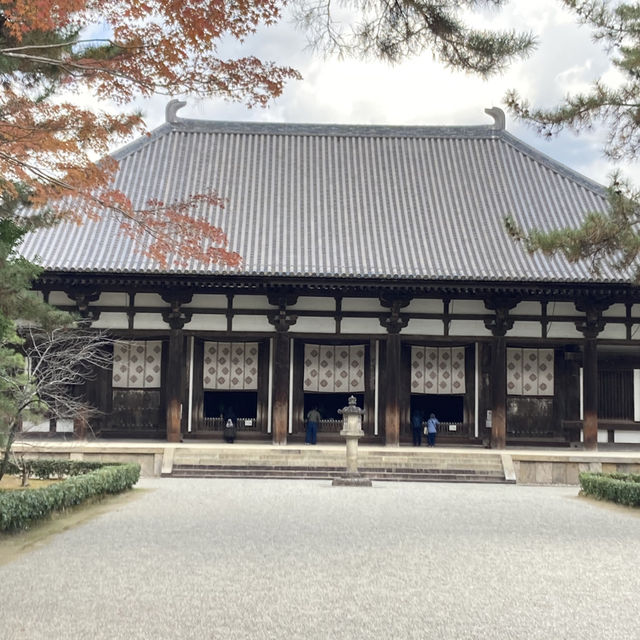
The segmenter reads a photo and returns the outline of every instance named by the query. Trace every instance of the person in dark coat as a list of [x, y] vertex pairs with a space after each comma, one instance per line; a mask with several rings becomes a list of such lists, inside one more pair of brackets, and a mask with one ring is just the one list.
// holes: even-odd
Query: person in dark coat
[[236, 415], [233, 407], [229, 406], [225, 412], [224, 411], [225, 425], [223, 431], [223, 437], [226, 443], [233, 443], [235, 439], [237, 434], [236, 419]]
[[413, 446], [421, 446], [422, 432], [422, 420], [423, 418], [422, 413], [419, 409], [415, 409], [411, 417], [411, 421], [413, 440]]
[[318, 426], [321, 419], [321, 415], [318, 410], [317, 406], [315, 406], [307, 413], [307, 423], [305, 443], [308, 444], [315, 445], [317, 441], [317, 436]]

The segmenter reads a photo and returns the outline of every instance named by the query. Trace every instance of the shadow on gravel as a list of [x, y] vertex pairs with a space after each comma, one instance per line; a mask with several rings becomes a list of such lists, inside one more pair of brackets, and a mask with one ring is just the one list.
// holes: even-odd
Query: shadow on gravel
[[54, 513], [48, 518], [39, 523], [35, 524], [28, 530], [11, 533], [0, 533], [0, 566], [6, 565], [23, 555], [44, 545], [53, 536], [72, 528], [85, 523], [101, 515], [141, 497], [146, 493], [155, 489], [145, 489], [135, 488], [125, 493], [107, 497], [93, 502], [83, 504], [61, 513]]

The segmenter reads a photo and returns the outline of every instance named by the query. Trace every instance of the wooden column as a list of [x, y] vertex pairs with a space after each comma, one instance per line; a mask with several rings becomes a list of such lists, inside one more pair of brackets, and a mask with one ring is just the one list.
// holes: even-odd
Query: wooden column
[[585, 313], [585, 317], [576, 322], [576, 328], [584, 335], [583, 350], [583, 447], [588, 450], [597, 450], [598, 422], [598, 374], [597, 351], [597, 336], [604, 329], [605, 323], [601, 313], [611, 305], [609, 301], [598, 299], [577, 300], [576, 308]]
[[585, 338], [583, 348], [583, 434], [584, 448], [590, 450], [597, 450], [598, 423], [598, 376], [597, 353], [597, 340], [594, 338]]
[[491, 448], [504, 449], [506, 445], [506, 339], [504, 335], [494, 335], [491, 346], [491, 350], [492, 362], [491, 366], [492, 412], [492, 426], [490, 444]]
[[165, 384], [166, 412], [166, 436], [168, 442], [181, 442], [181, 432], [180, 428], [181, 420], [182, 389], [184, 362], [184, 338], [182, 328], [172, 327], [169, 338], [167, 373]]
[[380, 319], [381, 325], [387, 329], [384, 376], [384, 384], [383, 382], [385, 409], [384, 416], [385, 442], [386, 446], [398, 446], [400, 437], [400, 423], [401, 415], [399, 397], [402, 377], [401, 372], [401, 348], [400, 331], [407, 326], [409, 319], [407, 315], [400, 313], [400, 309], [409, 304], [411, 298], [391, 299], [382, 296], [380, 300], [381, 304], [390, 308], [390, 314]]
[[274, 294], [269, 296], [269, 303], [278, 305], [278, 310], [268, 314], [268, 320], [277, 330], [274, 347], [274, 358], [272, 412], [272, 440], [274, 445], [285, 445], [287, 440], [289, 421], [289, 392], [291, 371], [290, 370], [290, 360], [291, 340], [288, 332], [290, 327], [297, 321], [297, 315], [287, 313], [287, 305], [295, 304], [297, 297], [293, 295], [281, 294]]
[[400, 421], [399, 391], [398, 384], [400, 379], [401, 359], [401, 354], [400, 337], [398, 333], [390, 333], [387, 337], [386, 343], [385, 372], [385, 444], [389, 446], [399, 446]]
[[183, 381], [185, 366], [185, 345], [183, 329], [185, 324], [191, 320], [191, 312], [181, 311], [181, 305], [191, 300], [191, 293], [173, 292], [163, 295], [163, 299], [171, 304], [171, 309], [163, 313], [163, 319], [170, 327], [167, 369], [166, 378], [164, 382], [164, 392], [166, 400], [166, 436], [168, 442], [181, 442], [181, 416]]
[[89, 427], [86, 412], [82, 411], [74, 417], [73, 424], [73, 432], [74, 438], [83, 440], [87, 438], [88, 430]]
[[[67, 291], [67, 295], [71, 298], [76, 301], [79, 317], [78, 324], [84, 328], [89, 329], [94, 321], [98, 320], [100, 316], [100, 312], [90, 307], [89, 303], [98, 300], [100, 293], [96, 290], [86, 291]], [[86, 409], [80, 411], [73, 419], [73, 436], [77, 439], [86, 440], [91, 427], [88, 417], [88, 412]], [[79, 397], [83, 398], [86, 404], [88, 401], [88, 382], [83, 383], [74, 387], [74, 394]], [[52, 425], [50, 420], [49, 430], [52, 431]], [[55, 432], [56, 427], [54, 423], [53, 431]]]
[[272, 430], [272, 444], [285, 445], [287, 440], [289, 409], [290, 355], [290, 338], [287, 332], [278, 332], [275, 339], [274, 358], [273, 397]]
[[495, 316], [490, 320], [485, 321], [485, 326], [490, 329], [493, 335], [491, 346], [491, 400], [492, 424], [490, 442], [491, 448], [504, 449], [506, 445], [506, 333], [513, 327], [513, 320], [509, 316], [509, 310], [516, 306], [518, 300], [513, 298], [495, 298], [485, 301], [485, 307], [495, 311]]

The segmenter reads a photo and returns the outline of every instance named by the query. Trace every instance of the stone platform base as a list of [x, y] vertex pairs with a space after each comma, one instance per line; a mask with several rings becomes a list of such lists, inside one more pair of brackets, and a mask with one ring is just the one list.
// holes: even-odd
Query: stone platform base
[[[113, 462], [138, 462], [142, 468], [142, 475], [148, 477], [237, 477], [341, 480], [346, 475], [344, 445], [321, 445], [310, 447], [293, 445], [201, 443], [172, 444], [162, 441], [79, 441], [30, 440], [14, 444], [14, 451], [28, 457]], [[509, 448], [505, 450], [490, 450], [477, 447], [386, 447], [366, 445], [359, 447], [358, 475], [377, 481], [394, 481], [481, 482], [547, 485], [577, 485], [580, 471], [590, 471], [640, 473], [640, 446], [624, 448], [616, 445], [601, 445], [597, 451]]]
[[372, 483], [371, 479], [363, 476], [359, 474], [350, 474], [336, 477], [332, 480], [332, 486], [356, 486], [371, 487]]

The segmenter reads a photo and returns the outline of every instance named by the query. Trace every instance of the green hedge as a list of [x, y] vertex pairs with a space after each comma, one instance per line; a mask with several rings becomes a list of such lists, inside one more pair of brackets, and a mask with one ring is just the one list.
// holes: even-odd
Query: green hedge
[[[76, 461], [60, 459], [25, 459], [24, 464], [27, 469], [28, 477], [34, 477], [40, 479], [57, 479], [86, 474], [102, 467], [121, 463], [110, 463], [96, 462]], [[14, 463], [9, 462], [7, 470], [7, 475], [17, 475], [22, 474], [19, 466]]]
[[[118, 493], [129, 489], [139, 480], [140, 466], [136, 464], [101, 465], [97, 463], [99, 467], [90, 472], [84, 471], [82, 475], [71, 475], [67, 479], [43, 488], [0, 493], [0, 531], [9, 531], [28, 528], [31, 523], [47, 516], [56, 511], [60, 511], [80, 504], [91, 498]], [[93, 463], [71, 463], [84, 465]]]
[[[112, 466], [122, 464], [119, 462], [86, 462], [83, 460], [51, 460], [47, 458], [32, 458], [24, 461], [29, 477], [44, 480], [51, 478], [67, 478], [70, 476], [80, 476], [100, 468], [108, 466]], [[9, 463], [9, 468], [6, 473], [16, 475], [20, 475], [20, 469], [17, 464]]]
[[629, 506], [640, 506], [640, 474], [635, 474], [613, 473], [607, 474], [582, 472], [579, 477], [581, 489], [584, 494], [598, 498]]

